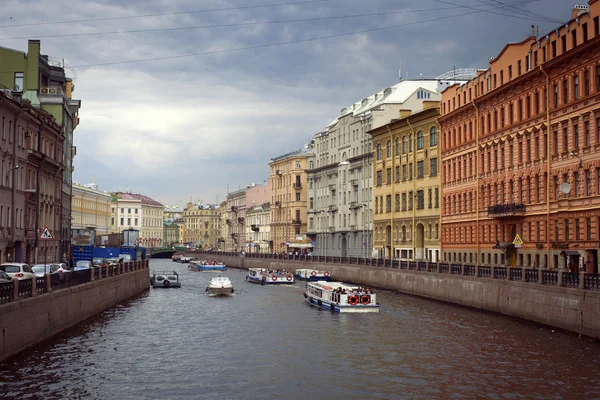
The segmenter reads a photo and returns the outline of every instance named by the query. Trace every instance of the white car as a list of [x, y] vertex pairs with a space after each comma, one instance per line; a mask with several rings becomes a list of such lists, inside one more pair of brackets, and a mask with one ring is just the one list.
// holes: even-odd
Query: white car
[[32, 272], [38, 277], [42, 277], [46, 275], [44, 274], [51, 274], [56, 273], [58, 269], [55, 265], [47, 264], [46, 265], [42, 264], [36, 264], [32, 266], [31, 265]]
[[30, 279], [35, 277], [30, 265], [23, 263], [5, 263], [0, 265], [0, 269], [8, 274], [11, 278], [15, 278], [19, 280]]
[[56, 272], [59, 273], [67, 273], [72, 271], [67, 267], [65, 263], [55, 263], [50, 265], [55, 268], [56, 268]]

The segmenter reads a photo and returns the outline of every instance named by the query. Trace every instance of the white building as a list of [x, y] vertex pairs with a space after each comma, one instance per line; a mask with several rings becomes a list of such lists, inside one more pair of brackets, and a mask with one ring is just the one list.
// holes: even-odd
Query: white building
[[161, 246], [163, 237], [163, 223], [164, 205], [146, 196], [138, 194], [118, 192], [113, 194], [111, 209], [112, 213], [111, 222], [111, 228], [113, 232], [119, 233], [127, 229], [136, 229], [140, 231], [140, 244], [146, 247], [156, 247]]

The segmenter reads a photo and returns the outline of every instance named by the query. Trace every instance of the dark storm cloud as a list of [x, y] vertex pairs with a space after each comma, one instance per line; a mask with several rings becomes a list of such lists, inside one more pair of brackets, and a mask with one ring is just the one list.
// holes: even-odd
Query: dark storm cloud
[[[412, 25], [367, 33], [252, 50], [100, 67], [76, 68], [76, 97], [82, 99], [81, 124], [74, 137], [78, 150], [75, 178], [86, 183], [94, 173], [102, 189], [140, 191], [170, 204], [201, 197], [209, 201], [222, 200], [229, 182], [231, 188], [267, 179], [269, 158], [298, 148], [335, 118], [340, 108], [396, 82], [400, 66], [411, 75], [436, 76], [455, 67], [487, 68], [490, 56], [496, 56], [507, 42], [520, 41], [531, 32], [531, 24], [537, 24], [542, 35], [558, 25], [531, 14], [538, 13], [564, 22], [570, 18], [571, 3], [560, 0], [542, 0], [520, 5], [519, 19], [482, 12], [453, 18], [449, 16], [474, 12], [472, 7], [499, 6], [499, 0], [400, 1], [386, 0], [333, 0], [308, 4], [110, 20], [0, 28], [0, 37], [40, 37], [44, 53], [62, 58], [76, 66], [172, 56], [300, 40], [402, 24]], [[0, 16], [0, 25], [7, 25], [128, 16], [268, 4], [278, 0], [250, 1], [87, 1], [47, 0], [35, 1], [10, 1], [5, 6], [12, 18]], [[43, 38], [52, 35], [242, 23], [380, 13], [390, 13], [384, 16], [203, 29], [109, 35]], [[26, 39], [0, 41], [0, 46], [26, 50]], [[394, 12], [419, 9], [427, 12], [399, 14]], [[495, 11], [513, 15], [517, 11], [504, 8]], [[454, 4], [472, 8], [449, 9]], [[438, 22], [422, 22], [438, 18]]]

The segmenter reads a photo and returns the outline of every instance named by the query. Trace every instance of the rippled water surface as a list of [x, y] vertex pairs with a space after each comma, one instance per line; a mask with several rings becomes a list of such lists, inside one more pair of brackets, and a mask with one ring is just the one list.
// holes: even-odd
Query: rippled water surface
[[263, 286], [245, 283], [245, 271], [231, 269], [221, 274], [233, 280], [236, 295], [231, 298], [210, 298], [205, 295], [206, 285], [215, 272], [189, 272], [186, 266], [166, 260], [151, 260], [151, 269], [178, 269], [183, 285], [181, 289], [153, 289], [66, 332], [47, 343], [0, 366], [0, 399], [405, 399], [454, 398], [527, 399], [600, 398], [600, 344], [507, 318], [390, 292], [378, 292], [378, 300], [382, 305], [381, 314], [341, 315], [313, 308], [304, 301], [301, 284], [284, 287]]

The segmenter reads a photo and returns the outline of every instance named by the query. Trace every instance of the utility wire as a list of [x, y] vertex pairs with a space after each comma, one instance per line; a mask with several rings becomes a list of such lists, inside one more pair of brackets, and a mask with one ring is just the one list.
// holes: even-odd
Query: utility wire
[[241, 10], [264, 8], [306, 4], [321, 3], [335, 1], [333, 0], [304, 0], [285, 3], [277, 3], [257, 5], [209, 9], [201, 10], [191, 10], [175, 12], [169, 12], [152, 14], [148, 14], [129, 16], [107, 17], [72, 20], [68, 20], [49, 22], [43, 22], [23, 24], [7, 25], [0, 26], [0, 28], [9, 28], [35, 26], [63, 24], [86, 22], [132, 19], [176, 15], [189, 14], [208, 13], [224, 11]]
[[489, 2], [502, 5], [508, 5], [508, 9], [506, 11], [514, 12], [514, 13], [529, 17], [536, 18], [543, 20], [546, 22], [550, 22], [560, 24], [561, 24], [565, 21], [538, 13], [522, 9], [512, 4], [509, 5], [498, 0], [490, 0], [486, 1], [482, 0], [475, 0], [481, 3], [487, 5], [493, 5]]
[[[199, 29], [207, 29], [229, 27], [251, 26], [260, 25], [288, 23], [317, 21], [381, 16], [415, 13], [433, 11], [437, 11], [450, 10], [465, 7], [461, 5], [455, 5], [453, 6], [431, 9], [407, 10], [360, 14], [338, 16], [318, 17], [299, 19], [264, 21], [225, 24], [192, 26], [184, 27], [158, 28], [136, 30], [120, 31], [91, 32], [77, 33], [46, 35], [23, 36], [19, 37], [0, 37], [0, 40], [18, 40], [34, 38], [41, 39], [70, 37], [93, 36], [119, 34], [165, 32]], [[531, 3], [533, 0], [523, 0], [511, 4], [524, 4]], [[485, 6], [496, 8], [496, 6], [486, 4], [473, 9], [480, 9]]]
[[[475, 11], [447, 16], [387, 26], [356, 31], [296, 40], [279, 42], [252, 46], [241, 47], [229, 49], [218, 50], [161, 57], [156, 57], [141, 59], [88, 64], [75, 65], [71, 68], [88, 68], [98, 66], [102, 66], [121, 65], [142, 62], [184, 58], [198, 56], [210, 55], [228, 53], [246, 50], [252, 50], [279, 46], [289, 44], [306, 43], [325, 39], [341, 37], [386, 30], [402, 27], [455, 18], [490, 11], [477, 9]], [[493, 8], [502, 8], [501, 6]]]
[[[485, 12], [492, 14], [522, 19], [529, 20], [527, 21], [536, 20], [546, 22], [548, 21], [542, 20], [540, 18], [528, 17], [519, 15], [511, 14], [507, 14], [499, 12], [492, 11], [490, 10], [486, 10]], [[434, 0], [434, 1], [445, 4], [459, 6], [455, 3], [454, 3], [442, 0]], [[462, 5], [463, 8], [472, 9], [472, 10], [476, 10], [478, 9], [473, 6]], [[494, 8], [500, 8], [511, 7], [508, 5], [502, 5]], [[487, 4], [490, 5], [491, 7], [491, 4]]]

